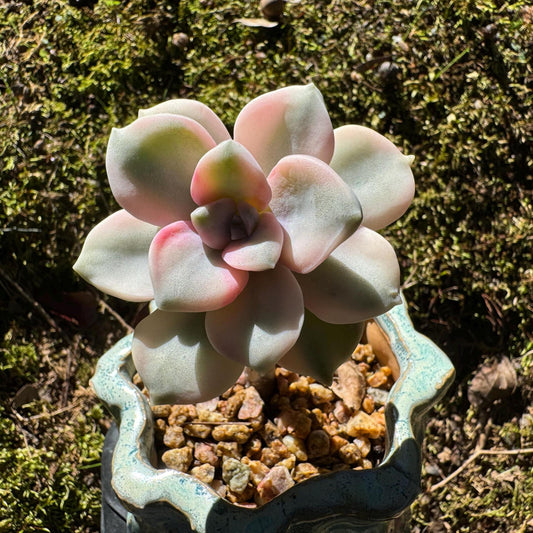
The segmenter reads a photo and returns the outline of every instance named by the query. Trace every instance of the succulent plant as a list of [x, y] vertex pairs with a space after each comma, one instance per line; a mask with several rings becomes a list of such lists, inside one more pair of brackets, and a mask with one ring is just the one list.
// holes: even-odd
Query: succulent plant
[[314, 85], [287, 87], [261, 95], [247, 104], [236, 118], [233, 139], [214, 111], [196, 100], [174, 99], [139, 112], [139, 117], [123, 129], [113, 129], [108, 144], [106, 166], [111, 189], [121, 209], [100, 222], [87, 237], [74, 269], [101, 291], [132, 302], [153, 302], [155, 309], [135, 327], [132, 351], [134, 363], [155, 404], [200, 402], [224, 393], [238, 378], [245, 366], [265, 374], [277, 363], [327, 382], [337, 366], [351, 354], [361, 337], [364, 322], [399, 303], [399, 267], [393, 248], [377, 231], [403, 215], [415, 194], [410, 156], [403, 155], [388, 139], [368, 128], [351, 124], [333, 130], [321, 93]]

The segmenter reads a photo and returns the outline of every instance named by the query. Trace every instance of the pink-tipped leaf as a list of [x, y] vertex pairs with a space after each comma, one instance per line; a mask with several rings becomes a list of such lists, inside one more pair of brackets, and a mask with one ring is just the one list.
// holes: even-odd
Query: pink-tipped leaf
[[271, 210], [285, 231], [285, 237], [281, 258], [282, 262], [292, 270], [299, 273], [306, 273], [311, 271], [324, 261], [331, 252], [357, 229], [362, 217], [359, 202], [352, 190], [325, 162], [310, 156], [292, 155], [284, 158], [275, 166], [268, 178], [273, 195], [270, 205]]
[[223, 198], [230, 198], [236, 201], [243, 201], [262, 211], [267, 207], [271, 197], [271, 192], [263, 172], [258, 164], [248, 150], [241, 145], [233, 141], [225, 141], [204, 155], [197, 165], [191, 184], [191, 196], [198, 205], [205, 205]]
[[199, 101], [187, 99], [172, 99], [146, 109], [140, 109], [138, 115], [142, 117], [157, 114], [172, 114], [184, 116], [194, 120], [206, 129], [213, 139], [217, 144], [230, 139], [231, 137], [223, 123], [215, 113], [207, 106]]
[[109, 140], [106, 158], [106, 166], [111, 189], [118, 203], [136, 217], [152, 224], [162, 226], [178, 220], [188, 220], [190, 213], [197, 207], [190, 196], [190, 185], [194, 171], [199, 160], [207, 151], [215, 146], [215, 142], [206, 130], [194, 120], [180, 116], [168, 114], [158, 114], [140, 118], [124, 128], [113, 129]]
[[161, 310], [179, 312], [202, 312], [218, 309], [231, 303], [244, 288], [248, 280], [248, 273], [231, 267], [222, 260], [219, 252], [206, 247], [190, 223], [180, 221], [162, 228], [155, 237], [149, 251], [149, 262], [156, 304]]
[[150, 275], [148, 261], [148, 250], [159, 228], [135, 218], [124, 210], [119, 210], [102, 221], [91, 230], [86, 239], [80, 255], [73, 268], [79, 274], [86, 280], [103, 292], [128, 301], [140, 302], [152, 300], [154, 296]]
[[222, 356], [214, 350], [206, 336], [203, 313], [171, 313], [156, 310], [136, 326], [132, 348], [132, 354], [135, 367], [149, 392], [151, 404], [187, 404], [209, 400], [221, 394], [235, 383], [242, 370], [242, 365]]
[[298, 338], [302, 326], [304, 310], [301, 290], [292, 273], [286, 267], [278, 266], [274, 270], [252, 273], [245, 289], [231, 304], [219, 310], [206, 313], [206, 332], [211, 343], [218, 352], [261, 373], [270, 370], [273, 366], [294, 344]]
[[364, 217], [363, 224], [371, 229], [378, 230], [385, 227], [395, 221], [406, 211], [414, 196], [414, 180], [410, 165], [415, 157], [403, 155], [393, 143], [378, 133], [366, 127], [354, 125], [346, 125], [335, 130], [335, 150], [330, 165], [353, 189], [361, 203]]
[[347, 324], [361, 322], [384, 313], [401, 302], [399, 289], [400, 279], [399, 265], [394, 250], [387, 240], [377, 233], [362, 225], [354, 234], [340, 245], [322, 264], [309, 274], [296, 276], [304, 293], [305, 307], [323, 321], [335, 324]]
[[242, 109], [235, 122], [234, 137], [236, 141], [244, 145], [253, 155], [267, 175], [280, 159], [291, 154], [308, 154], [329, 163], [333, 154], [334, 140], [332, 125], [320, 91], [313, 84], [303, 86], [290, 86], [261, 95], [250, 102]]

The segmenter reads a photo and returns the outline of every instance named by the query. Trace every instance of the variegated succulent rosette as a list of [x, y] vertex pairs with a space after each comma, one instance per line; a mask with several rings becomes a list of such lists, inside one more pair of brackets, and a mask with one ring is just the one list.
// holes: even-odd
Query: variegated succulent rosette
[[109, 294], [132, 302], [155, 302], [155, 309], [135, 327], [132, 349], [133, 360], [154, 404], [202, 402], [221, 394], [237, 380], [245, 366], [265, 374], [277, 363], [326, 382], [359, 342], [365, 321], [387, 311], [399, 302], [400, 273], [396, 255], [390, 244], [377, 232], [400, 217], [411, 203], [415, 191], [411, 168], [412, 156], [404, 156], [388, 139], [370, 129], [352, 124], [333, 130], [321, 93], [314, 85], [286, 87], [257, 97], [243, 108], [235, 121], [233, 138], [213, 110], [196, 100], [174, 99], [139, 112], [139, 117], [126, 127], [112, 130], [107, 151], [106, 166], [111, 189], [121, 209], [103, 220], [88, 235], [74, 269], [95, 287]]

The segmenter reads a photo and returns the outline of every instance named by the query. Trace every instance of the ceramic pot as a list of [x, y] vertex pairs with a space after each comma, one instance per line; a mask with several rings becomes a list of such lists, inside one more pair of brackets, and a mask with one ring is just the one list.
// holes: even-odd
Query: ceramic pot
[[387, 437], [386, 455], [379, 466], [369, 470], [344, 470], [311, 478], [298, 484], [258, 509], [248, 509], [231, 504], [192, 476], [169, 469], [157, 469], [152, 466], [154, 447], [153, 419], [148, 401], [131, 380], [135, 370], [131, 356], [131, 335], [122, 339], [100, 359], [92, 383], [97, 395], [110, 408], [119, 428], [112, 449], [105, 452], [113, 455], [103, 461], [111, 471], [102, 473], [104, 489], [109, 479], [115, 494], [108, 494], [104, 503], [111, 518], [122, 521], [123, 526], [112, 526], [103, 521], [102, 532], [109, 533], [120, 531], [150, 533], [185, 533], [194, 531], [200, 533], [306, 533], [351, 532], [382, 533], [394, 530], [395, 521], [406, 511], [419, 493], [421, 472], [421, 446], [424, 430], [424, 415], [444, 394], [454, 378], [454, 368], [445, 354], [430, 340], [415, 330], [411, 322], [405, 305], [399, 305], [368, 323], [366, 329], [367, 340], [372, 346], [377, 357], [396, 371], [397, 379], [389, 394], [385, 410]]

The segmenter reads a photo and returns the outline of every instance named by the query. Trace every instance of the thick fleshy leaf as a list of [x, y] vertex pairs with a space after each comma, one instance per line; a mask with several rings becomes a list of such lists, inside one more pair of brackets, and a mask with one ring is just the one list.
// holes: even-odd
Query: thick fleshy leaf
[[184, 116], [194, 120], [205, 128], [217, 144], [232, 138], [223, 123], [215, 113], [207, 106], [199, 101], [187, 99], [173, 99], [161, 103], [147, 109], [140, 109], [138, 115], [141, 117], [157, 114], [172, 114]]
[[283, 240], [283, 230], [273, 214], [267, 212], [260, 214], [258, 224], [255, 230], [250, 237], [230, 243], [221, 254], [224, 261], [233, 267], [238, 269], [250, 271], [261, 271], [274, 268], [279, 260], [282, 248]]
[[281, 259], [283, 263], [295, 272], [306, 273], [317, 267], [334, 249], [357, 229], [362, 217], [359, 202], [352, 190], [326, 163], [313, 157], [302, 155], [292, 155], [284, 158], [275, 166], [267, 179], [272, 191], [271, 210], [286, 232]]
[[306, 309], [303, 327], [298, 341], [281, 360], [280, 364], [284, 367], [300, 374], [310, 376], [327, 385], [331, 384], [335, 370], [351, 356], [362, 336], [366, 323], [346, 324], [330, 324], [319, 319]]
[[179, 221], [162, 228], [155, 237], [149, 251], [149, 263], [157, 308], [167, 311], [184, 312], [200, 312], [218, 309], [231, 303], [244, 288], [248, 280], [248, 273], [231, 267], [222, 260], [219, 253], [205, 246], [200, 237], [193, 229], [190, 223]]
[[198, 205], [204, 205], [223, 198], [231, 198], [237, 201], [245, 201], [261, 211], [267, 207], [271, 197], [271, 192], [263, 172], [251, 154], [242, 145], [230, 140], [219, 144], [202, 157], [195, 170], [191, 185], [191, 196]]
[[274, 269], [250, 274], [249, 282], [244, 290], [233, 303], [219, 310], [206, 313], [206, 332], [211, 343], [218, 352], [234, 360], [259, 372], [266, 372], [293, 346], [299, 335], [303, 321], [304, 310], [301, 290], [293, 275], [286, 267], [279, 266]]
[[224, 198], [208, 204], [201, 206], [194, 210], [191, 214], [191, 221], [196, 231], [201, 236], [203, 243], [214, 249], [223, 249], [229, 242], [231, 238], [231, 223], [236, 211], [236, 205], [233, 199]]
[[148, 256], [149, 247], [159, 228], [137, 219], [124, 210], [120, 210], [109, 216], [92, 229], [86, 239], [80, 255], [73, 268], [80, 275], [90, 283], [107, 294], [129, 301], [141, 302], [153, 299], [154, 295], [149, 271]]
[[135, 367], [149, 392], [151, 404], [187, 404], [209, 400], [221, 394], [235, 383], [242, 371], [242, 366], [237, 363], [222, 356], [214, 350], [206, 336], [204, 324], [206, 316], [202, 313], [172, 313], [156, 310], [138, 324], [135, 330], [132, 348], [132, 354]]
[[215, 142], [205, 129], [195, 121], [185, 117], [168, 114], [160, 114], [140, 118], [124, 128], [111, 130], [106, 159], [106, 166], [111, 189], [118, 203], [136, 217], [152, 224], [162, 226], [178, 220], [189, 219], [190, 212], [196, 208], [190, 194], [190, 184], [197, 163], [206, 152], [215, 146]]
[[334, 140], [332, 125], [320, 91], [313, 84], [303, 86], [291, 86], [264, 94], [251, 101], [242, 109], [235, 122], [234, 139], [245, 146], [253, 155], [267, 175], [278, 161], [285, 156], [292, 154], [308, 154], [329, 163], [333, 154]]
[[361, 203], [364, 217], [363, 224], [371, 229], [378, 230], [397, 220], [407, 209], [414, 197], [414, 179], [410, 166], [415, 156], [404, 156], [393, 143], [378, 133], [366, 127], [354, 125], [346, 125], [335, 130], [335, 150], [330, 165], [353, 189]]
[[348, 324], [361, 322], [384, 313], [401, 302], [399, 289], [400, 279], [399, 265], [394, 250], [387, 240], [377, 233], [362, 225], [352, 236], [345, 241], [318, 267], [311, 273], [297, 276], [304, 295], [305, 306], [321, 320], [335, 324]]

